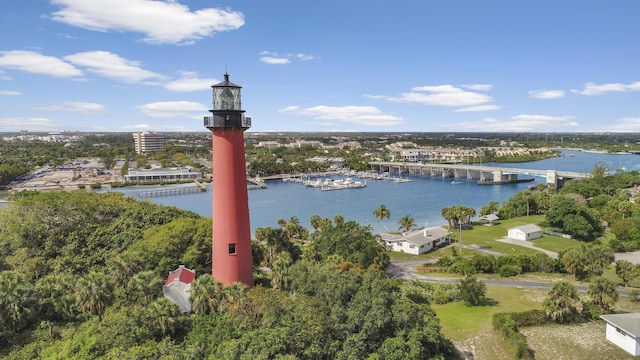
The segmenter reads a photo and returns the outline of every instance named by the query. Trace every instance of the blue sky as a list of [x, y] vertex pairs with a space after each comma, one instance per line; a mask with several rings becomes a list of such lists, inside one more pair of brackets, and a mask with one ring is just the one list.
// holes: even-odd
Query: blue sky
[[253, 120], [251, 131], [267, 131], [530, 132], [640, 132], [640, 1], [540, 0], [535, 1], [447, 0], [335, 0], [313, 1], [292, 0], [215, 2], [208, 0], [23, 0], [2, 2], [0, 16], [0, 131], [206, 131], [202, 120], [212, 105], [211, 85], [221, 81], [226, 70], [231, 81], [242, 86], [242, 107]]

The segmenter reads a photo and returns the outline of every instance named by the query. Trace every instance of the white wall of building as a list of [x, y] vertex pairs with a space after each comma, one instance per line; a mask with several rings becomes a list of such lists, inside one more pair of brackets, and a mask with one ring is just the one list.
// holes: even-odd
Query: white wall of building
[[634, 356], [640, 355], [640, 344], [638, 344], [638, 339], [621, 330], [619, 330], [614, 326], [608, 323], [607, 322], [606, 329], [606, 339], [610, 341], [627, 352]]

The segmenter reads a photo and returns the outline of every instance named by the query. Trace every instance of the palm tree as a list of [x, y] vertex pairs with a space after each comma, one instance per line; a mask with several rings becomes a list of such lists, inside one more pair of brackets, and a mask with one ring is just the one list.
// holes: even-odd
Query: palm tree
[[628, 261], [624, 260], [619, 260], [614, 264], [616, 265], [615, 270], [617, 276], [622, 280], [624, 285], [627, 286], [631, 280], [637, 276], [636, 272], [634, 271], [634, 267], [632, 263]]
[[109, 265], [110, 273], [113, 281], [119, 286], [124, 287], [132, 276], [136, 273], [142, 271], [142, 260], [135, 256], [129, 253], [123, 253], [110, 260]]
[[523, 191], [521, 194], [522, 198], [526, 203], [526, 216], [528, 217], [530, 214], [530, 203], [532, 196], [532, 195], [531, 191], [526, 190], [528, 191]]
[[98, 316], [100, 321], [104, 312], [112, 299], [111, 287], [107, 276], [96, 272], [92, 272], [85, 276], [80, 278], [76, 286], [76, 304], [81, 311]]
[[411, 230], [416, 224], [414, 218], [409, 215], [405, 215], [405, 216], [401, 218], [398, 222], [400, 226], [399, 227], [398, 229], [405, 229], [407, 232]]
[[149, 305], [148, 312], [149, 316], [148, 325], [151, 329], [159, 330], [159, 332], [163, 337], [170, 334], [174, 334], [178, 320], [178, 318], [181, 314], [180, 308], [173, 302], [166, 298], [163, 297], [158, 299]]
[[344, 217], [341, 215], [339, 214], [334, 216], [334, 223], [337, 227], [338, 226], [344, 225], [345, 221]]
[[315, 214], [311, 216], [310, 221], [311, 226], [315, 229], [313, 230], [317, 230], [321, 229], [322, 223], [322, 219], [319, 215]]
[[490, 201], [487, 205], [482, 207], [479, 214], [480, 216], [484, 216], [490, 214], [496, 214], [499, 210], [499, 203], [496, 201]]
[[454, 221], [455, 215], [452, 209], [453, 208], [446, 207], [441, 209], [441, 213], [442, 217], [446, 219], [448, 221], [448, 225], [450, 229], [451, 229], [455, 228], [455, 224]]
[[10, 271], [0, 272], [0, 321], [11, 329], [19, 330], [26, 326], [32, 314], [35, 302], [35, 294], [32, 288], [28, 286], [28, 282], [21, 277]]
[[381, 204], [376, 210], [374, 210], [373, 214], [378, 221], [380, 222], [387, 232], [389, 231], [383, 221], [385, 218], [389, 219], [391, 215], [390, 210], [386, 208], [385, 204]]
[[236, 282], [229, 285], [225, 286], [223, 291], [226, 297], [226, 307], [233, 305], [237, 306], [242, 300], [246, 298], [246, 295], [249, 289], [246, 284]]
[[36, 290], [41, 306], [40, 310], [43, 318], [50, 320], [71, 319], [76, 315], [73, 284], [75, 284], [75, 276], [63, 274], [51, 274], [40, 279], [36, 284]]
[[223, 288], [221, 283], [214, 280], [211, 274], [207, 273], [199, 276], [195, 279], [191, 286], [190, 295], [189, 299], [191, 303], [192, 311], [196, 314], [209, 314], [219, 310], [224, 298]]
[[598, 277], [590, 284], [589, 284], [587, 293], [599, 307], [603, 313], [607, 313], [611, 308], [611, 306], [617, 302], [619, 297], [619, 294], [616, 288], [616, 284], [611, 280], [607, 278], [602, 277]]
[[287, 252], [282, 252], [284, 253], [279, 254], [274, 263], [272, 267], [272, 276], [271, 285], [275, 288], [283, 290], [288, 290], [290, 278], [289, 277], [289, 268], [292, 263], [291, 255]]
[[553, 320], [559, 322], [563, 322], [566, 318], [568, 316], [576, 311], [574, 304], [580, 300], [575, 286], [570, 283], [563, 281], [554, 283], [542, 305], [547, 315]]
[[151, 299], [160, 295], [161, 295], [161, 292], [163, 280], [154, 273], [154, 272], [150, 270], [141, 272], [133, 276], [130, 280], [128, 284], [128, 289], [138, 297], [141, 293], [145, 305], [150, 303]]

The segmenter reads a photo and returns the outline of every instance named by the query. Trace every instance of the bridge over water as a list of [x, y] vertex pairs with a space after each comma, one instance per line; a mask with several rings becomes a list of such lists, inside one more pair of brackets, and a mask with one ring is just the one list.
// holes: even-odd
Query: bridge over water
[[517, 176], [522, 175], [526, 175], [545, 178], [548, 185], [557, 187], [561, 187], [567, 180], [581, 178], [587, 178], [593, 176], [589, 173], [563, 171], [497, 167], [473, 165], [454, 164], [417, 163], [395, 162], [369, 162], [370, 168], [375, 171], [392, 173], [394, 172], [428, 176], [440, 176], [446, 178], [462, 178], [472, 180], [477, 180], [479, 184], [504, 184], [524, 181]]

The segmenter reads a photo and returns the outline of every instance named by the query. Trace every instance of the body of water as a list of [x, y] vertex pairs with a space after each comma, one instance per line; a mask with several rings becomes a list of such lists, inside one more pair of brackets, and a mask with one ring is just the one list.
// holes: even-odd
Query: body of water
[[[398, 220], [405, 215], [411, 215], [419, 227], [427, 225], [432, 226], [446, 224], [446, 220], [441, 216], [441, 209], [455, 205], [461, 205], [475, 208], [477, 212], [491, 201], [497, 201], [501, 204], [516, 193], [538, 183], [544, 183], [546, 179], [536, 178], [534, 182], [500, 185], [477, 185], [475, 180], [455, 179], [460, 184], [451, 184], [451, 179], [444, 179], [440, 177], [410, 176], [402, 175], [413, 181], [404, 183], [397, 183], [386, 180], [375, 180], [367, 179], [367, 187], [359, 189], [325, 191], [296, 183], [277, 181], [267, 181], [267, 189], [249, 191], [250, 217], [252, 232], [258, 227], [277, 227], [276, 221], [281, 218], [288, 219], [295, 215], [303, 226], [310, 228], [309, 219], [314, 214], [331, 218], [339, 214], [347, 220], [354, 220], [363, 225], [371, 225], [375, 232], [386, 231], [373, 215], [373, 211], [383, 204], [391, 211], [391, 218], [383, 220], [390, 232], [398, 229]], [[568, 150], [563, 150], [562, 157], [526, 163], [482, 164], [504, 167], [585, 172], [591, 172], [596, 164], [601, 163], [606, 167], [611, 169], [640, 170], [640, 155], [614, 155]], [[193, 211], [205, 217], [211, 217], [212, 191], [179, 195], [150, 197], [153, 202]], [[127, 187], [116, 190], [135, 197], [140, 191], [152, 190], [154, 187]]]

